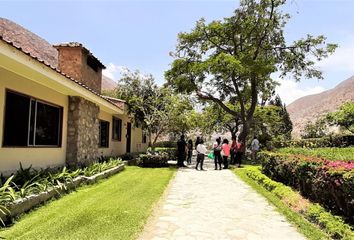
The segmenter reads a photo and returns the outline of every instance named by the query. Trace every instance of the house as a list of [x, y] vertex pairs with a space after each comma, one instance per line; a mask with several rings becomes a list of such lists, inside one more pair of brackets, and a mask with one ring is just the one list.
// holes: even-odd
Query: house
[[42, 168], [59, 166], [67, 164], [71, 166], [80, 165], [86, 165], [101, 156], [114, 156], [126, 153], [144, 151], [147, 146], [141, 129], [133, 126], [127, 113], [124, 101], [101, 95], [102, 81], [102, 71], [105, 67], [89, 50], [79, 43], [66, 43], [53, 46], [43, 39], [15, 23], [9, 20], [0, 18], [0, 135], [1, 142], [0, 151], [0, 172], [6, 174], [18, 169], [20, 161], [24, 167], [32, 166], [36, 168]]

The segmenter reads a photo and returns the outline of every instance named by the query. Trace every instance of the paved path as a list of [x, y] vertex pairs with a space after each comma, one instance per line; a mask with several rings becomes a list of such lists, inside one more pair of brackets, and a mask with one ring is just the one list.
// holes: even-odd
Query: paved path
[[229, 170], [213, 171], [213, 167], [210, 163], [206, 165], [208, 171], [197, 171], [192, 168], [179, 170], [168, 191], [160, 207], [154, 214], [145, 228], [140, 238], [144, 240], [180, 239], [187, 240], [199, 239], [203, 240], [212, 239], [266, 240], [299, 240], [305, 238], [297, 232], [295, 228], [288, 223], [283, 216], [276, 212], [270, 204]]

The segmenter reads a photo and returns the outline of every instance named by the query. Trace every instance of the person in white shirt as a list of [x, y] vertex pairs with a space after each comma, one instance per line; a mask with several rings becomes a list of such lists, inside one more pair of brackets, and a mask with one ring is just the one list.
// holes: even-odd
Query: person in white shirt
[[202, 138], [197, 146], [196, 150], [197, 152], [197, 163], [195, 169], [198, 170], [198, 166], [200, 163], [200, 170], [204, 170], [203, 167], [204, 159], [207, 152], [207, 150], [204, 144], [204, 142]]
[[259, 141], [256, 137], [256, 135], [252, 141], [251, 145], [252, 157], [252, 161], [255, 162], [257, 158], [257, 152], [259, 151], [260, 145]]

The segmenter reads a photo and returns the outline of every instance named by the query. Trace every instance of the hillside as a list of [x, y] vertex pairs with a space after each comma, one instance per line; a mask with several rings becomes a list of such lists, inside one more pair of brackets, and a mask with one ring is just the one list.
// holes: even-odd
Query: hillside
[[319, 117], [335, 110], [341, 105], [346, 102], [354, 101], [354, 76], [342, 82], [334, 88], [323, 92], [318, 94], [310, 95], [301, 98], [295, 101], [286, 107], [293, 123], [293, 136], [296, 137], [300, 136], [300, 133], [308, 121], [315, 121]]
[[109, 78], [103, 75], [102, 76], [102, 89], [103, 91], [108, 90], [114, 90], [117, 86], [117, 82], [116, 82]]

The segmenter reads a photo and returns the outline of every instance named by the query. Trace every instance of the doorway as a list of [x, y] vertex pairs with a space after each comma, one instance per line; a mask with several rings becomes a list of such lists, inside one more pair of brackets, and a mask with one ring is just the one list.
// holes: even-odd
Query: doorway
[[126, 152], [129, 153], [131, 152], [131, 123], [127, 123], [127, 128], [126, 141], [127, 139], [126, 148]]

